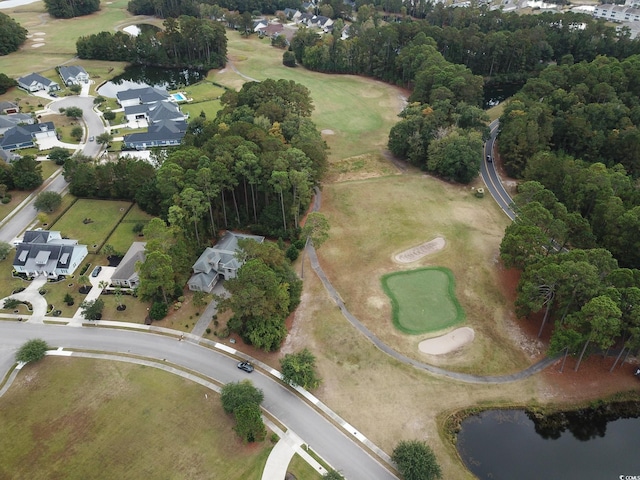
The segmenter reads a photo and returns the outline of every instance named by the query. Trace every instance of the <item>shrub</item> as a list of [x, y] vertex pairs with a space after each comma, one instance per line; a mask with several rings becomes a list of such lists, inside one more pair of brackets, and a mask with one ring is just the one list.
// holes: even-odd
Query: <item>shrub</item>
[[296, 260], [297, 259], [299, 255], [299, 251], [296, 247], [296, 246], [292, 244], [292, 245], [288, 247], [285, 254], [288, 259], [292, 262]]
[[207, 334], [210, 334], [211, 333], [211, 329], [209, 328], [207, 328], [206, 331]]
[[116, 113], [112, 111], [108, 111], [104, 113], [103, 116], [105, 120], [110, 121], [114, 120], [116, 117]]
[[4, 197], [3, 197], [1, 201], [3, 205], [4, 204], [8, 204], [11, 200], [11, 198], [7, 196], [6, 196]]
[[163, 302], [154, 302], [150, 310], [149, 315], [153, 320], [160, 320], [166, 316], [168, 312], [168, 305]]
[[13, 309], [15, 308], [22, 303], [22, 302], [14, 298], [8, 298], [4, 300], [3, 308], [6, 309]]
[[284, 65], [288, 67], [295, 67], [296, 65], [296, 61], [294, 52], [288, 50], [284, 52], [283, 57], [283, 65]]
[[32, 339], [23, 344], [16, 354], [16, 361], [28, 363], [29, 362], [33, 362], [43, 359], [49, 347], [45, 341], [41, 339]]

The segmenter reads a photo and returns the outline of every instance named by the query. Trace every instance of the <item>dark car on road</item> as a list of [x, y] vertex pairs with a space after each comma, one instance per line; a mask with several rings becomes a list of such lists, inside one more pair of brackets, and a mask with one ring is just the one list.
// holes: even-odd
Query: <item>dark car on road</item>
[[236, 366], [240, 369], [248, 373], [251, 373], [254, 369], [253, 365], [249, 362], [241, 362]]
[[100, 273], [102, 269], [102, 267], [101, 266], [97, 266], [93, 271], [91, 275], [93, 276], [91, 277], [97, 277]]

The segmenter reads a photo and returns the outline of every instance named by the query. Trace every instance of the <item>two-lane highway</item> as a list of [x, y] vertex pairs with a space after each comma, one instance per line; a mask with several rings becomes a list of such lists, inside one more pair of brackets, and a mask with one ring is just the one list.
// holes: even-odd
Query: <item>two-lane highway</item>
[[501, 208], [510, 219], [514, 220], [516, 215], [512, 208], [513, 200], [505, 189], [499, 177], [493, 161], [487, 161], [487, 156], [494, 159], [494, 147], [495, 141], [499, 128], [499, 120], [494, 120], [490, 125], [491, 137], [485, 144], [483, 158], [481, 165], [481, 176], [489, 192]]

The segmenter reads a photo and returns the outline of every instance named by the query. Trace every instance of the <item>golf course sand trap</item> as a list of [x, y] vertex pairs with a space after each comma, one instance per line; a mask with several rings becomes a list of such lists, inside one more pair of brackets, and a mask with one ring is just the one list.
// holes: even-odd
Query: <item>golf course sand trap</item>
[[445, 239], [441, 237], [437, 237], [432, 240], [407, 250], [398, 254], [394, 257], [395, 261], [399, 263], [410, 263], [418, 260], [426, 256], [442, 249], [445, 245]]
[[461, 327], [441, 336], [425, 340], [419, 343], [419, 350], [423, 353], [433, 355], [443, 355], [454, 351], [473, 341], [475, 334], [474, 330], [469, 327]]
[[45, 45], [44, 43], [34, 43], [32, 46], [32, 48], [37, 48], [41, 47]]
[[333, 130], [329, 129], [325, 129], [321, 131], [321, 134], [326, 135], [333, 135], [336, 133]]

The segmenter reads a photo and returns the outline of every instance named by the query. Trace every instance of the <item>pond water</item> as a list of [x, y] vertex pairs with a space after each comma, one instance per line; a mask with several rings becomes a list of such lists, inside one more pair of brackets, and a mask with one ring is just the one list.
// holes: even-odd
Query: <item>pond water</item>
[[196, 83], [205, 78], [207, 72], [189, 69], [172, 69], [156, 67], [140, 66], [130, 66], [125, 69], [124, 73], [115, 77], [98, 88], [97, 93], [105, 97], [114, 98], [118, 92], [129, 89], [150, 86], [172, 90]]
[[480, 479], [515, 479], [519, 480], [560, 479], [598, 480], [640, 477], [640, 457], [638, 453], [638, 441], [640, 437], [640, 418], [618, 418], [612, 421], [610, 412], [604, 415], [592, 410], [555, 414], [534, 422], [526, 412], [521, 410], [491, 410], [467, 418], [462, 423], [462, 428], [458, 435], [457, 448], [468, 469]]

